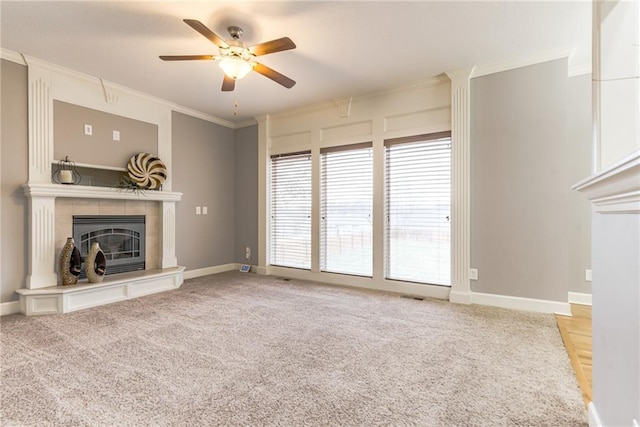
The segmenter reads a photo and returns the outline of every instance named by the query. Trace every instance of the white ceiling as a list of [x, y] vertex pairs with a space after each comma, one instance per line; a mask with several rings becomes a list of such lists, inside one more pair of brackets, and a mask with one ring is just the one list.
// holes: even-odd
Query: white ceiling
[[[241, 122], [253, 117], [326, 101], [340, 97], [362, 94], [423, 80], [451, 70], [488, 64], [540, 53], [554, 48], [575, 47], [569, 66], [584, 66], [591, 63], [591, 1], [413, 1], [407, 2], [333, 1], [329, 2], [309, 1], [154, 2], [126, 1], [13, 1], [1, 0], [1, 47], [110, 81], [232, 122]], [[254, 72], [237, 83], [235, 92], [221, 93], [222, 72], [214, 61], [163, 62], [157, 55], [194, 54], [217, 54], [217, 47], [181, 21], [185, 18], [198, 19], [223, 38], [228, 38], [226, 27], [239, 24], [245, 31], [242, 40], [249, 45], [286, 36], [296, 43], [297, 49], [259, 57], [259, 61], [297, 81], [293, 89], [287, 89]], [[235, 100], [238, 104], [237, 117], [233, 114]]]

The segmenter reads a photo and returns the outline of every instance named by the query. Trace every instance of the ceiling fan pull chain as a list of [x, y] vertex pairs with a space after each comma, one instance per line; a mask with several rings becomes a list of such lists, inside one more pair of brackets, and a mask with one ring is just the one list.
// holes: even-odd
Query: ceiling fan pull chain
[[234, 101], [234, 113], [233, 111], [234, 116], [237, 116], [238, 104], [238, 102], [236, 98]]

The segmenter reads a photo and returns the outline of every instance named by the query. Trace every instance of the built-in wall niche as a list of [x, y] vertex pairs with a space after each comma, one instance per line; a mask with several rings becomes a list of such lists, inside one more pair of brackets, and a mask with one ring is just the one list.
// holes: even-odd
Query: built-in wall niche
[[54, 145], [52, 171], [54, 171], [58, 161], [68, 157], [84, 170], [78, 170], [82, 176], [88, 177], [81, 184], [88, 185], [110, 186], [112, 181], [117, 182], [125, 170], [128, 160], [136, 153], [145, 152], [158, 154], [158, 125], [104, 112], [57, 100], [53, 100]]
[[[76, 166], [75, 168], [80, 177], [79, 185], [106, 187], [116, 187], [119, 182], [122, 181], [124, 175], [126, 175], [126, 168], [118, 168], [108, 169], [92, 167], [88, 167]], [[57, 162], [52, 165], [54, 172], [57, 166]]]

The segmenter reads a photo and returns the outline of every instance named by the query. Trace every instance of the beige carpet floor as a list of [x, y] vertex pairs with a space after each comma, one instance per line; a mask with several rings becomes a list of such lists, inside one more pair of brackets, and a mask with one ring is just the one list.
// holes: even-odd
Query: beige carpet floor
[[435, 300], [413, 300], [393, 294], [231, 272], [189, 280], [178, 290], [64, 315], [27, 318], [19, 314], [1, 318], [1, 425], [6, 426], [372, 426], [585, 426], [588, 418], [553, 316], [474, 306], [463, 306]]

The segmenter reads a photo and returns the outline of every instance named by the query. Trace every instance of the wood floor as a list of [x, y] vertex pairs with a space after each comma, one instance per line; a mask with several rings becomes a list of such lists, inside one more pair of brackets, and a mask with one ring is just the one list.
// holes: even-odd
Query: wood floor
[[592, 335], [591, 312], [591, 306], [571, 304], [571, 308], [572, 316], [566, 316], [556, 315], [557, 324], [572, 364], [579, 386], [581, 390], [585, 405], [592, 401]]

